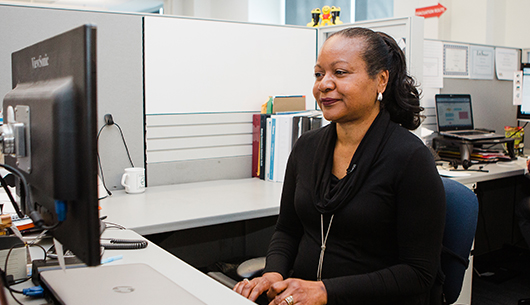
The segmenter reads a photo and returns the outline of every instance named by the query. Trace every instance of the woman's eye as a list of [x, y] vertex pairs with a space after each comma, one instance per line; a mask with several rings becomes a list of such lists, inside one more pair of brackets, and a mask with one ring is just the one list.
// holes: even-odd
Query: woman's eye
[[346, 72], [341, 70], [338, 70], [334, 73], [338, 75], [342, 75], [346, 74]]
[[316, 78], [319, 78], [323, 76], [323, 73], [319, 72], [315, 72], [314, 75]]

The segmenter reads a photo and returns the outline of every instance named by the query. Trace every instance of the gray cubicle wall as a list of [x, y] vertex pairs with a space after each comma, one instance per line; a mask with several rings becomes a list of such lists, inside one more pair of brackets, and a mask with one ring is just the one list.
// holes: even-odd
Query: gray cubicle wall
[[470, 94], [472, 98], [473, 114], [475, 127], [493, 129], [500, 133], [504, 133], [504, 126], [517, 126], [517, 122], [516, 117], [517, 107], [513, 105], [512, 101], [513, 91], [513, 84], [511, 81], [487, 80], [451, 79], [447, 78], [444, 81], [444, 87], [440, 92], [444, 94]]
[[[495, 76], [492, 80], [487, 80], [463, 78], [443, 78], [443, 87], [438, 91], [442, 94], [470, 94], [472, 99], [474, 124], [476, 128], [482, 128], [493, 129], [499, 133], [504, 133], [504, 126], [517, 126], [517, 118], [516, 120], [517, 107], [513, 105], [513, 82], [509, 80], [500, 80]], [[425, 114], [427, 117], [421, 126], [436, 131], [436, 123], [435, 110], [433, 106], [425, 107]], [[478, 45], [486, 47], [496, 47], [489, 45]], [[510, 48], [517, 50], [520, 56], [521, 49]], [[426, 92], [432, 93], [434, 89], [430, 89]], [[424, 97], [425, 98], [430, 98], [434, 99], [434, 97]], [[461, 43], [468, 45], [473, 44]]]
[[[472, 99], [474, 124], [476, 128], [482, 128], [493, 129], [499, 133], [504, 133], [504, 126], [517, 126], [517, 121], [516, 117], [517, 107], [512, 104], [513, 86], [512, 81], [486, 80], [454, 79], [447, 78], [444, 81], [444, 87], [440, 89], [440, 93], [445, 94], [470, 94]], [[431, 130], [436, 131], [436, 124], [435, 111], [434, 107], [425, 107], [424, 113], [427, 117], [422, 126]]]
[[[114, 119], [122, 128], [135, 166], [144, 166], [144, 153], [143, 78], [142, 15], [44, 8], [0, 4], [0, 101], [11, 88], [11, 53], [42, 40], [87, 23], [96, 24], [98, 33], [97, 37], [98, 125], [103, 126], [105, 113], [113, 114]], [[99, 142], [99, 150], [106, 183], [109, 189], [121, 189], [120, 180], [123, 169], [130, 166], [118, 129], [114, 127], [106, 127], [101, 134]]]

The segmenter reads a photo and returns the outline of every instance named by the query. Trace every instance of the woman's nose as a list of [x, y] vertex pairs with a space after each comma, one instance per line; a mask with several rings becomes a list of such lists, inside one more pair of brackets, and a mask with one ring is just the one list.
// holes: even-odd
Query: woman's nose
[[332, 78], [326, 75], [321, 79], [321, 81], [318, 87], [319, 91], [324, 92], [329, 91], [334, 89], [335, 85], [335, 84]]

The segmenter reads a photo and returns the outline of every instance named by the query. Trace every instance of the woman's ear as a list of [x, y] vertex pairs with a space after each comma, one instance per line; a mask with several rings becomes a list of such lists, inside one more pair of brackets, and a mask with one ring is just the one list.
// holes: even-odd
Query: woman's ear
[[378, 85], [378, 92], [384, 92], [386, 89], [389, 79], [389, 72], [388, 70], [384, 70], [380, 72], [379, 73], [377, 77], [379, 82]]

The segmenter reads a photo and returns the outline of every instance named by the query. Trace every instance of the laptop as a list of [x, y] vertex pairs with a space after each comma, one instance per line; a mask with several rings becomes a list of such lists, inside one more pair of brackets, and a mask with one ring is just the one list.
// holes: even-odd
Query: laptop
[[65, 270], [58, 270], [42, 271], [41, 276], [41, 281], [60, 304], [76, 305], [111, 304], [123, 304], [134, 305], [159, 304], [205, 305], [205, 303], [148, 265], [140, 264], [126, 264], [106, 266], [79, 268], [73, 268]]
[[505, 135], [492, 132], [488, 130], [476, 129], [474, 127], [472, 111], [471, 96], [468, 94], [437, 94], [435, 97], [435, 105], [437, 124], [439, 134], [444, 136], [458, 139], [471, 141], [501, 139], [505, 137]]

